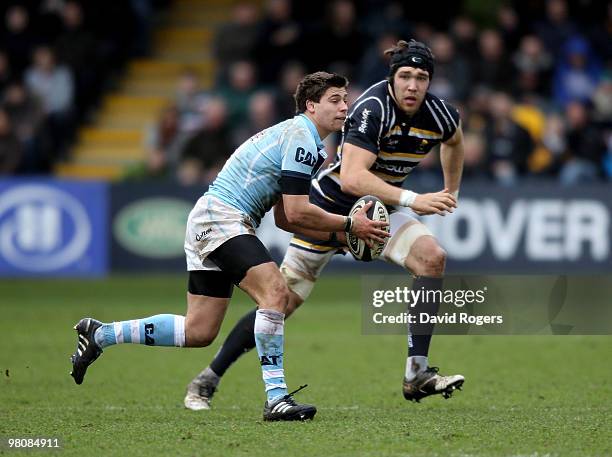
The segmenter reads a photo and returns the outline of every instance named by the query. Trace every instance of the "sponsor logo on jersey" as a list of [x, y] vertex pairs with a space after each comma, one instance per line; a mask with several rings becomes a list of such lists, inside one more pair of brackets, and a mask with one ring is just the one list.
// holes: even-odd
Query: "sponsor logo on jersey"
[[371, 111], [366, 108], [364, 108], [363, 112], [362, 110], [361, 120], [360, 127], [359, 125], [358, 131], [365, 134], [366, 133], [368, 118]]
[[398, 173], [406, 174], [410, 172], [414, 166], [415, 165], [405, 166], [388, 164], [377, 162], [376, 161], [376, 165], [377, 169], [380, 169], [393, 172]]
[[296, 162], [301, 163], [303, 163], [311, 167], [315, 165], [317, 161], [316, 157], [310, 152], [305, 150], [304, 148], [298, 147], [295, 154], [295, 158]]

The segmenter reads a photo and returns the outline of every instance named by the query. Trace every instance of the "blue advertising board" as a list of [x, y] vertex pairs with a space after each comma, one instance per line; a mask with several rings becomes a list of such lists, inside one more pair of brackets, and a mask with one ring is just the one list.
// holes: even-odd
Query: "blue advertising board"
[[1, 179], [0, 184], [0, 276], [100, 276], [105, 274], [108, 268], [107, 215], [107, 187], [106, 183], [55, 180], [51, 179]]

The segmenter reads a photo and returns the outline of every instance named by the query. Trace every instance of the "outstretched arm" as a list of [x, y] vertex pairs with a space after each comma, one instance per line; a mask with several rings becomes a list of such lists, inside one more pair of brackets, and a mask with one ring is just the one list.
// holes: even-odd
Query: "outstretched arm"
[[379, 198], [387, 204], [406, 206], [411, 208], [420, 215], [435, 214], [445, 215], [446, 211], [452, 212], [456, 204], [454, 197], [448, 193], [447, 189], [435, 193], [417, 194], [411, 191], [392, 186], [374, 174], [369, 170], [376, 160], [376, 156], [367, 150], [349, 143], [345, 143], [343, 149], [343, 158], [341, 170], [342, 191], [357, 196], [370, 194]]

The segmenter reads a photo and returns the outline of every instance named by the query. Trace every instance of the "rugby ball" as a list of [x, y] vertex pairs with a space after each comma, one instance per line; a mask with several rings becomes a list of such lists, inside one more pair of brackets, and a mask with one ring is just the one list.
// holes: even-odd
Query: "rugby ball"
[[[368, 247], [365, 242], [354, 235], [350, 233], [346, 233], [347, 244], [350, 251], [354, 258], [360, 261], [371, 261], [377, 259], [382, 253], [386, 245], [387, 237], [383, 243], [374, 241], [372, 248]], [[389, 213], [384, 203], [376, 197], [368, 195], [358, 199], [349, 212], [349, 216], [352, 216], [369, 202], [373, 202], [373, 204], [369, 209], [366, 214], [369, 219], [377, 221], [383, 221], [389, 223]], [[382, 229], [388, 232], [391, 227], [387, 226]]]

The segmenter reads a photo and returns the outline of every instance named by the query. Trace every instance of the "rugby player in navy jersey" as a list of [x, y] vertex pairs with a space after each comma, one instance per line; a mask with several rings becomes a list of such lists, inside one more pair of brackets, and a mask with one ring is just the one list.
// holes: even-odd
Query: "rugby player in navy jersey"
[[[346, 215], [359, 196], [370, 194], [376, 196], [397, 209], [390, 216], [391, 236], [380, 259], [404, 268], [414, 276], [413, 290], [438, 290], [442, 288], [446, 254], [428, 228], [411, 215], [444, 215], [456, 208], [463, 166], [463, 140], [459, 114], [452, 105], [427, 92], [434, 70], [434, 59], [429, 47], [413, 40], [409, 42], [401, 41], [386, 53], [391, 56], [389, 78], [371, 86], [356, 100], [345, 123], [340, 151], [334, 163], [319, 173], [311, 188], [310, 201], [328, 212]], [[325, 242], [295, 233], [280, 269], [289, 287], [291, 298], [287, 312], [288, 316], [306, 300], [323, 268], [342, 246], [335, 233]], [[440, 394], [447, 398], [465, 382], [463, 375], [441, 376], [436, 367], [429, 366], [428, 355], [434, 323], [411, 324], [408, 340], [408, 352], [403, 383], [403, 394], [406, 399], [416, 401], [431, 395]], [[188, 386], [184, 405], [191, 410], [209, 409], [211, 400], [221, 377], [227, 369], [240, 355], [254, 347], [253, 330], [255, 310], [243, 317], [232, 330], [212, 362]], [[411, 170], [439, 143], [445, 189], [435, 193], [419, 194], [402, 187]], [[421, 301], [413, 309], [418, 313], [438, 314], [439, 303]]]

